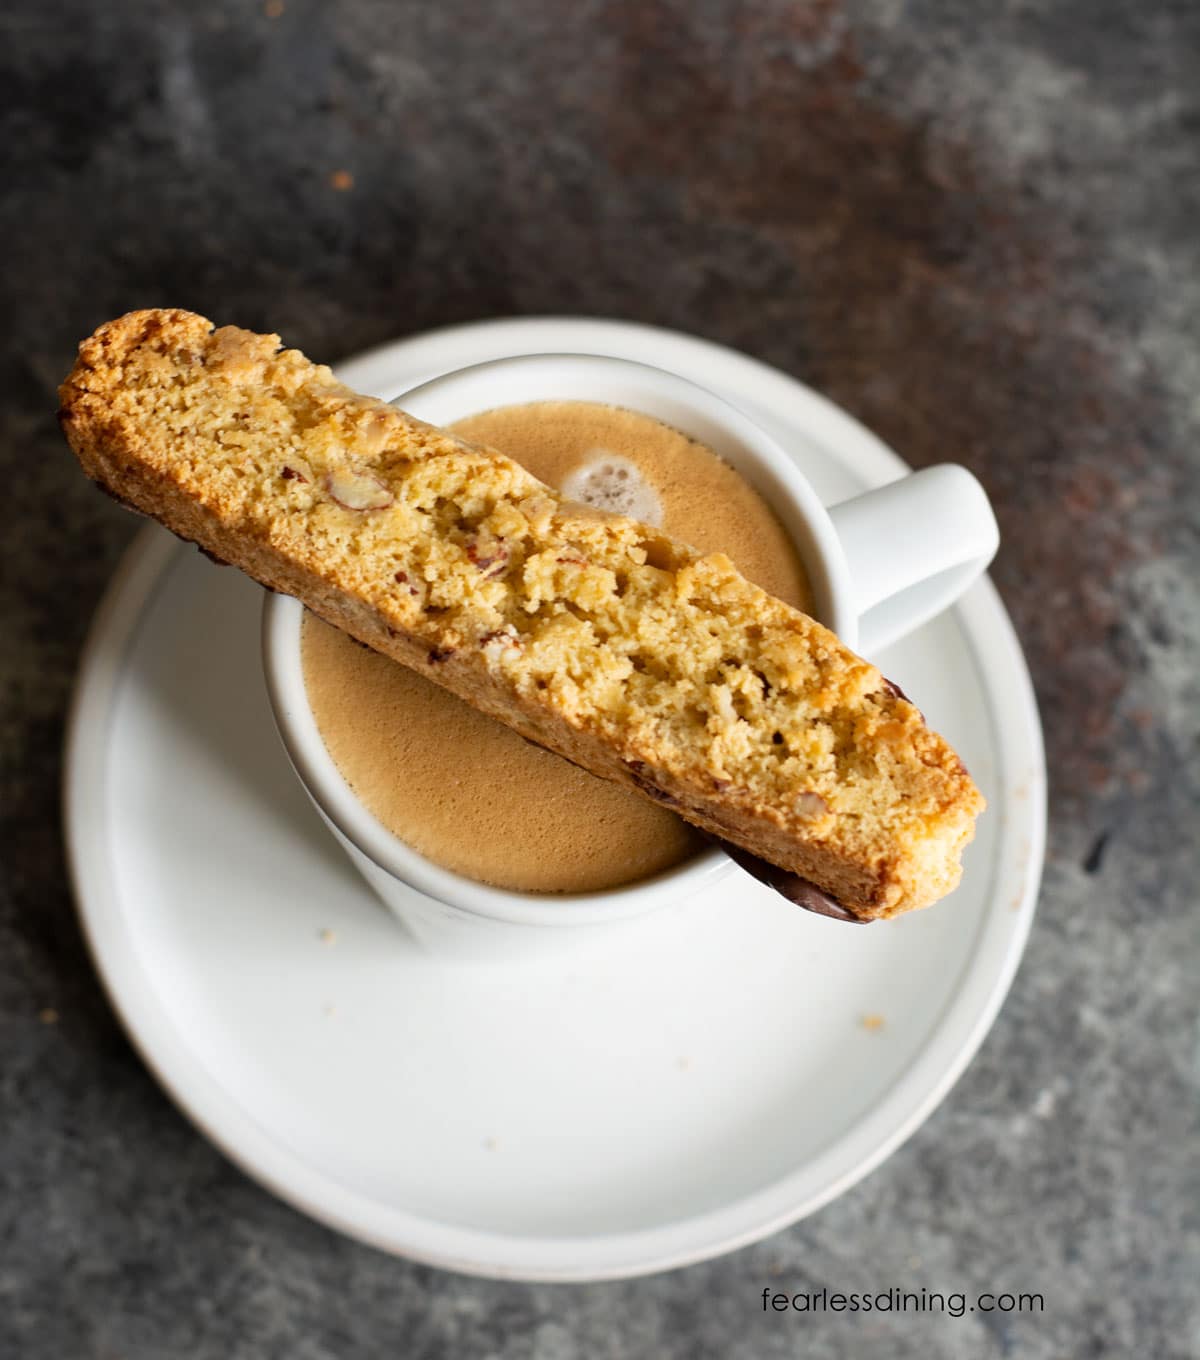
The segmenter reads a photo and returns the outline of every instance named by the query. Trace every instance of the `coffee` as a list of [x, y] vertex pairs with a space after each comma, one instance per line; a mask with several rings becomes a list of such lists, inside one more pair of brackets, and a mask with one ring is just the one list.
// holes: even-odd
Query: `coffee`
[[[302, 629], [302, 661], [309, 700], [328, 750], [357, 796], [383, 825], [427, 857], [458, 873], [502, 888], [539, 893], [591, 892], [620, 886], [672, 867], [698, 851], [700, 835], [675, 815], [534, 745], [409, 669], [367, 649], [310, 614]], [[648, 416], [591, 402], [539, 402], [491, 410], [464, 420], [453, 427], [464, 438], [499, 449], [572, 498], [633, 515], [705, 551], [725, 551], [749, 579], [798, 608], [811, 608], [804, 570], [787, 535], [762, 498], [710, 449]]]

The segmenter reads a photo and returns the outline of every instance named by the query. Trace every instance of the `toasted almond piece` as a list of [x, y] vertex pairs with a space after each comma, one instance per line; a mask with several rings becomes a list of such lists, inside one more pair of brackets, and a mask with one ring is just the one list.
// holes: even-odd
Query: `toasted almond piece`
[[392, 494], [385, 484], [372, 474], [345, 469], [339, 469], [325, 475], [323, 481], [326, 489], [335, 501], [346, 509], [354, 511], [367, 511], [388, 508], [394, 503]]

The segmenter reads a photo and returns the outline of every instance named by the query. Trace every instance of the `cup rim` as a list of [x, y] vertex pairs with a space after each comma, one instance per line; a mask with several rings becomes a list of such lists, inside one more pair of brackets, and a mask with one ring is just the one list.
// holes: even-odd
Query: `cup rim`
[[[717, 846], [707, 847], [681, 863], [635, 882], [592, 892], [555, 894], [526, 892], [488, 885], [438, 864], [386, 828], [355, 795], [325, 746], [304, 686], [300, 641], [305, 606], [293, 597], [266, 592], [261, 627], [262, 662], [270, 706], [285, 750], [298, 778], [319, 812], [353, 848], [389, 877], [452, 908], [508, 924], [544, 927], [597, 925], [620, 920], [699, 892], [734, 868], [731, 859]], [[549, 353], [495, 359], [441, 374], [390, 399], [418, 418], [444, 424], [496, 406], [556, 398], [550, 395], [520, 397], [462, 409], [459, 414], [434, 419], [436, 401], [452, 386], [527, 369], [544, 374], [553, 365], [560, 376], [580, 377], [585, 371], [647, 382], [704, 415], [705, 433], [694, 435], [710, 446], [728, 441], [713, 438], [711, 426], [722, 427], [759, 466], [752, 483], [769, 473], [770, 505], [791, 534], [787, 519], [796, 518], [807, 532], [813, 552], [801, 553], [830, 626], [843, 633], [854, 631], [849, 573], [828, 513], [803, 473], [766, 431], [721, 397], [676, 374], [650, 365], [604, 355]], [[781, 494], [790, 502], [786, 516], [775, 497]], [[575, 393], [574, 400], [605, 400], [587, 393]]]

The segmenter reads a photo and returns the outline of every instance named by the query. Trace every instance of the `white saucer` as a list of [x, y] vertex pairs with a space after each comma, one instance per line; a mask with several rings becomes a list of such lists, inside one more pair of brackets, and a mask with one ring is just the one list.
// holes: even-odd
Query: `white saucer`
[[[291, 773], [268, 714], [258, 660], [259, 588], [150, 527], [134, 544], [97, 616], [73, 710], [66, 775], [68, 843], [81, 914], [100, 972], [135, 1045], [187, 1115], [249, 1174], [313, 1217], [382, 1248], [462, 1271], [501, 1277], [574, 1280], [626, 1276], [703, 1259], [756, 1239], [820, 1207], [876, 1166], [925, 1120], [976, 1051], [1005, 996], [1029, 930], [1042, 864], [1045, 780], [1038, 717], [1021, 653], [993, 587], [982, 582], [958, 608], [879, 660], [960, 750], [990, 800], [957, 894], [934, 909], [863, 930], [798, 912], [742, 875], [695, 901], [686, 935], [672, 916], [635, 922], [621, 944], [586, 965], [455, 969], [416, 953], [325, 832]], [[795, 381], [742, 355], [681, 335], [620, 323], [545, 319], [470, 325], [394, 344], [343, 365], [341, 377], [388, 397], [435, 373], [509, 353], [563, 351], [616, 354], [656, 364], [719, 390], [778, 436], [829, 501], [897, 476], [904, 466], [860, 426]]]

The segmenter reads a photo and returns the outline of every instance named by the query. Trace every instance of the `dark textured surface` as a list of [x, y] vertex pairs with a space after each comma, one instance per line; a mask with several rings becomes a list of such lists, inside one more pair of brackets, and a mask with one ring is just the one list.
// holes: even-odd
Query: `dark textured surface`
[[[0, 1357], [498, 1357], [1197, 1356], [1196, 1078], [1200, 437], [1200, 10], [1188, 0], [750, 4], [714, 0], [403, 4], [288, 0], [282, 14], [227, 0], [200, 5], [16, 2], [0, 16], [3, 442], [0, 992]], [[57, 802], [63, 710], [90, 612], [135, 523], [82, 482], [55, 432], [55, 388], [84, 333], [130, 306], [176, 304], [270, 330], [326, 358], [435, 324], [510, 313], [591, 313], [649, 320], [729, 342], [809, 380], [866, 421], [916, 465], [956, 457], [976, 469], [994, 495], [1006, 542], [994, 573], [1026, 645], [1043, 706], [1053, 783], [1050, 860], [1027, 961], [992, 1036], [947, 1103], [886, 1166], [815, 1218], [735, 1257], [657, 1279], [581, 1289], [476, 1283], [387, 1259], [302, 1220], [243, 1179], [169, 1106], [120, 1033], [84, 954], [64, 878]], [[762, 1287], [1040, 1289], [1042, 1316], [779, 1317], [760, 1311]]]

